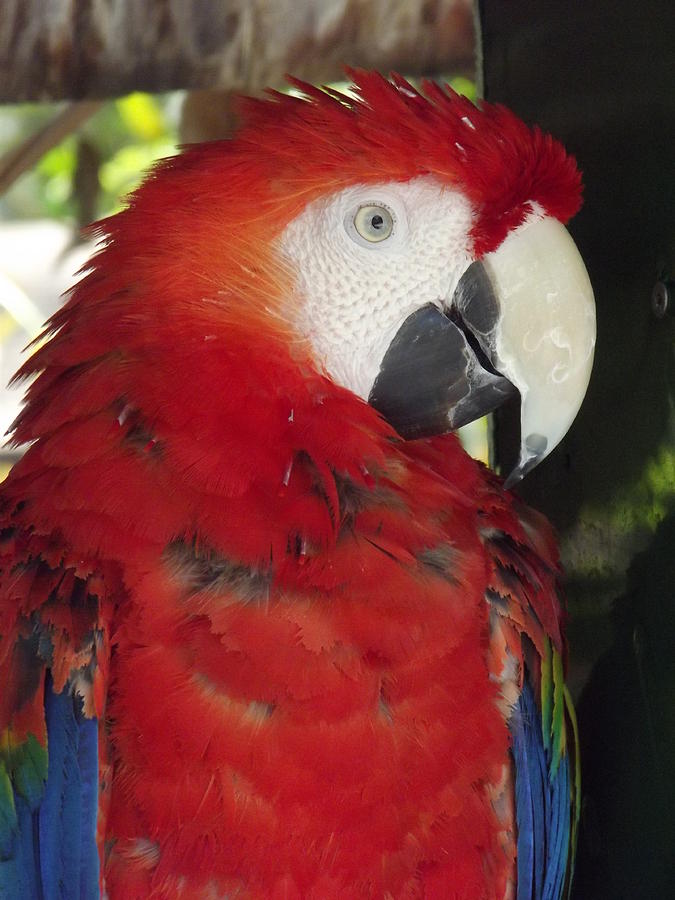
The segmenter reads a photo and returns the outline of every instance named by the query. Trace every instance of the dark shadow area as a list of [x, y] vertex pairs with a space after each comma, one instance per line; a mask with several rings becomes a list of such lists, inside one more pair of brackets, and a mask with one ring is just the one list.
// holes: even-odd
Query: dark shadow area
[[[583, 749], [582, 782], [584, 809], [575, 893], [577, 900], [675, 897], [675, 774], [675, 651], [675, 284], [668, 312], [660, 316], [652, 310], [652, 293], [659, 280], [675, 279], [675, 13], [671, 0], [596, 0], [586, 3], [479, 0], [484, 96], [513, 108], [524, 119], [554, 134], [575, 156], [585, 176], [585, 206], [569, 227], [588, 269], [597, 302], [598, 338], [594, 371], [583, 408], [564, 442], [517, 488], [528, 503], [547, 514], [560, 533], [569, 608], [570, 685], [578, 701]], [[519, 447], [518, 406], [498, 413], [495, 456], [507, 472]]]
[[[650, 307], [654, 284], [664, 271], [673, 275], [675, 238], [675, 178], [673, 160], [675, 141], [675, 15], [671, 4], [649, 0], [643, 4], [598, 2], [564, 9], [551, 0], [537, 4], [481, 2], [486, 97], [512, 107], [523, 118], [556, 135], [575, 156], [584, 175], [586, 203], [569, 228], [587, 265], [597, 299], [598, 340], [592, 381], [580, 414], [562, 445], [524, 481], [520, 491], [525, 499], [547, 513], [561, 533], [574, 526], [582, 503], [606, 503], [616, 492], [617, 485], [635, 481], [667, 432], [669, 403], [675, 386], [672, 352], [675, 318], [655, 320]], [[517, 452], [518, 424], [513, 409], [498, 412], [498, 455], [506, 471]]]
[[629, 574], [629, 592], [615, 604], [614, 619], [615, 638], [610, 649], [599, 659], [578, 705], [582, 750], [583, 809], [574, 894], [575, 900], [630, 900], [652, 900], [675, 896], [675, 778], [673, 774], [673, 750], [675, 746], [675, 571], [675, 512], [671, 512], [659, 527], [649, 548], [635, 558]]

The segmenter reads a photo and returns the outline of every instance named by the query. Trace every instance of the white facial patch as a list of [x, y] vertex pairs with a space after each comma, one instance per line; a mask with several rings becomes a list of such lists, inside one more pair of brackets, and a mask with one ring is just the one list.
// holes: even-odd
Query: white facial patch
[[315, 359], [335, 381], [367, 400], [388, 346], [405, 319], [424, 304], [432, 303], [440, 308], [451, 296], [470, 259], [471, 204], [462, 194], [427, 175], [410, 181], [354, 186], [315, 201], [285, 228], [280, 238], [280, 251], [297, 275], [295, 288], [299, 295], [295, 328], [310, 341]]

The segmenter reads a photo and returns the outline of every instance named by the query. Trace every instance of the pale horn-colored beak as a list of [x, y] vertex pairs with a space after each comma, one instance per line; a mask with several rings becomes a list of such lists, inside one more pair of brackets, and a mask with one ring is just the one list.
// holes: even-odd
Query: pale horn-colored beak
[[[453, 305], [497, 372], [515, 386], [521, 396], [521, 444], [518, 464], [505, 482], [510, 488], [555, 448], [570, 427], [581, 405], [590, 379], [596, 336], [595, 306], [592, 288], [581, 256], [564, 226], [555, 219], [546, 217], [527, 222], [507, 237], [498, 249], [471, 266], [460, 282], [453, 298]], [[491, 313], [486, 316], [485, 288], [492, 292]]]

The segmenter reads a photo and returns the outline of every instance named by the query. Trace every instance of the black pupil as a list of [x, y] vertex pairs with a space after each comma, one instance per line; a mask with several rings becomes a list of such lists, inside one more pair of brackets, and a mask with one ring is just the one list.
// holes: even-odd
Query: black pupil
[[384, 224], [384, 220], [382, 216], [378, 214], [372, 215], [371, 223], [371, 227], [376, 230], [381, 228]]

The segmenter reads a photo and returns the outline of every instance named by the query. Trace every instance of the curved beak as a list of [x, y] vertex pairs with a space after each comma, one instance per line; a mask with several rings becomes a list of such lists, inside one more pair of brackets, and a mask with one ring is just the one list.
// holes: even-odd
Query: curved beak
[[594, 297], [585, 266], [568, 232], [556, 219], [546, 218], [529, 221], [507, 237], [498, 249], [468, 267], [461, 279], [445, 312], [428, 303], [415, 312], [401, 326], [385, 355], [368, 400], [406, 437], [417, 437], [454, 429], [491, 411], [517, 391], [521, 399], [521, 446], [518, 464], [505, 483], [510, 488], [556, 447], [568, 430], [583, 401], [591, 373], [596, 334]]
[[462, 291], [461, 279], [453, 301], [468, 327], [472, 329], [493, 366], [518, 390], [521, 400], [521, 446], [518, 464], [507, 480], [507, 487], [512, 486], [554, 449], [569, 429], [583, 401], [591, 374], [596, 336], [595, 304], [591, 284], [581, 256], [564, 226], [555, 219], [545, 218], [528, 223], [507, 237], [498, 249], [484, 258], [480, 265], [499, 311], [494, 322], [485, 321], [480, 293]]

